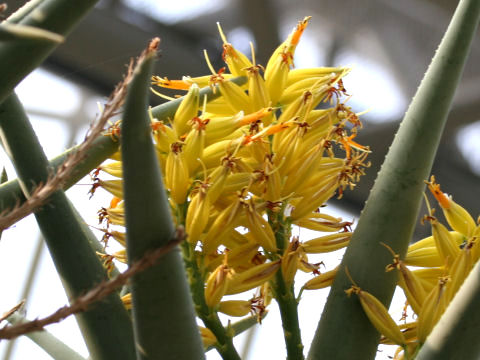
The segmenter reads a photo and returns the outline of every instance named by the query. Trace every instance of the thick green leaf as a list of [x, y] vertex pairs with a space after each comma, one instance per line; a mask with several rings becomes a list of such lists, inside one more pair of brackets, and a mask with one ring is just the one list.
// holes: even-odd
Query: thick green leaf
[[348, 297], [345, 292], [351, 285], [351, 281], [346, 275], [344, 268], [348, 269], [354, 281], [363, 289], [371, 293], [386, 305], [390, 304], [397, 278], [394, 272], [385, 273], [385, 266], [392, 262], [392, 256], [380, 243], [386, 243], [403, 258], [414, 229], [424, 189], [424, 182], [429, 176], [434, 158], [452, 101], [453, 96], [461, 75], [479, 19], [480, 5], [479, 0], [462, 0], [422, 82], [404, 118], [379, 174], [363, 211], [332, 288], [310, 350], [309, 359], [351, 359], [353, 355], [359, 359], [374, 359], [379, 336], [365, 315], [356, 296]]
[[[124, 192], [127, 233], [127, 252], [130, 265], [148, 252], [166, 245], [176, 235], [156, 153], [151, 136], [150, 120], [148, 114], [148, 99], [151, 73], [155, 55], [155, 50], [151, 49], [146, 53], [144, 61], [137, 66], [134, 78], [129, 86], [122, 126], [121, 142], [124, 182]], [[164, 256], [158, 263], [134, 277], [131, 282], [135, 335], [138, 351], [138, 359], [190, 359], [195, 360], [203, 358], [203, 346], [195, 319], [195, 313], [180, 252], [177, 248]]]
[[[106, 272], [89, 242], [89, 238], [85, 236], [90, 230], [84, 221], [79, 221], [71, 205], [62, 190], [58, 190], [50, 198], [48, 204], [36, 212], [36, 218], [69, 298], [73, 299], [83, 294], [99, 283], [107, 279]], [[20, 187], [29, 195], [36, 186], [45, 182], [50, 174], [48, 162], [20, 103], [16, 95], [12, 95], [0, 105], [0, 133], [4, 147], [11, 158], [21, 181]], [[135, 359], [135, 353], [131, 321], [118, 295], [116, 293], [95, 304], [87, 311], [78, 315], [77, 320], [84, 336], [92, 358], [105, 360], [114, 358]]]
[[[43, 62], [48, 55], [54, 50], [58, 43], [50, 40], [23, 40], [0, 42], [0, 77], [2, 81], [0, 88], [0, 102], [4, 101], [20, 81]], [[26, 11], [27, 15], [16, 17], [20, 25], [25, 25], [41, 29], [64, 36], [68, 34], [73, 28], [92, 7], [96, 4], [98, 0], [86, 0], [75, 2], [74, 6], [70, 0], [45, 0], [41, 2], [37, 2], [35, 7]]]

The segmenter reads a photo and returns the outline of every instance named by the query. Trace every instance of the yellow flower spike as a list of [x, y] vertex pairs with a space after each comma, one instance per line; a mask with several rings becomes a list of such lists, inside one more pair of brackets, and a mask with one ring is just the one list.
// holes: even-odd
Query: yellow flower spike
[[[290, 70], [290, 65], [292, 54], [287, 53], [283, 53], [276, 57], [274, 62], [271, 66], [267, 65], [264, 76], [265, 78], [265, 87], [273, 105], [276, 105], [281, 97], [286, 86], [288, 78], [288, 73]], [[269, 59], [272, 60], [273, 56]]]
[[399, 272], [399, 276], [398, 283], [404, 292], [406, 296], [408, 302], [416, 314], [418, 314], [425, 300], [426, 296], [426, 292], [423, 287], [421, 280], [412, 273], [400, 259], [399, 255], [395, 253], [391, 247], [384, 243], [380, 243], [384, 246], [389, 250], [393, 257], [393, 263], [386, 266], [386, 271], [388, 272], [397, 269]]
[[440, 190], [440, 185], [435, 182], [435, 178], [432, 174], [430, 182], [426, 182], [430, 191], [434, 195], [441, 207], [448, 223], [452, 228], [452, 229], [457, 231], [468, 237], [472, 235], [476, 227], [476, 223], [470, 214], [461, 206], [454, 202], [452, 198], [448, 196]]
[[425, 300], [421, 310], [418, 316], [418, 320], [417, 335], [419, 343], [423, 344], [444, 311], [446, 306], [445, 297], [445, 288], [447, 285], [448, 277], [440, 277], [436, 286], [430, 291]]
[[110, 224], [124, 226], [125, 224], [125, 216], [123, 207], [112, 208], [106, 209], [103, 208], [99, 211], [99, 215], [100, 219], [107, 219], [109, 225]]
[[429, 215], [428, 219], [430, 220], [432, 231], [432, 233], [438, 253], [445, 265], [449, 265], [453, 263], [455, 259], [459, 256], [460, 250], [447, 228], [433, 217]]
[[205, 291], [205, 299], [207, 306], [213, 309], [220, 303], [221, 299], [225, 294], [230, 280], [228, 275], [230, 274], [231, 270], [227, 265], [223, 264], [215, 269], [209, 276], [206, 282]]
[[207, 195], [207, 184], [201, 183], [198, 188], [191, 193], [191, 200], [188, 207], [185, 223], [185, 230], [187, 234], [187, 239], [191, 244], [196, 244], [207, 225], [209, 219], [210, 201]]
[[322, 253], [331, 252], [348, 246], [349, 242], [351, 238], [352, 234], [351, 232], [342, 232], [340, 233], [332, 234], [320, 237], [304, 242], [302, 245], [304, 249], [307, 254]]
[[[289, 148], [294, 146], [297, 135], [296, 126], [291, 126], [291, 127], [281, 132], [276, 134], [273, 137], [272, 146], [272, 150], [276, 155], [277, 160], [284, 161], [282, 160], [287, 156], [283, 155], [292, 149]], [[294, 122], [298, 118], [293, 118]], [[296, 125], [297, 121], [292, 124]], [[277, 122], [278, 124], [278, 119]]]
[[244, 116], [244, 112], [240, 112], [232, 116], [221, 117], [217, 116], [214, 117], [210, 116], [210, 120], [208, 125], [205, 129], [205, 143], [207, 146], [219, 141], [232, 134], [239, 126], [240, 121]]
[[245, 111], [245, 113], [249, 114], [255, 110], [248, 96], [240, 86], [232, 82], [226, 81], [222, 80], [215, 82], [218, 86], [222, 95], [226, 102], [230, 107], [233, 112]]
[[183, 204], [187, 199], [187, 192], [190, 187], [190, 183], [188, 165], [182, 149], [184, 143], [176, 142], [171, 145], [171, 151], [168, 155], [166, 161], [165, 176], [164, 176], [166, 188], [169, 190], [171, 199], [177, 204]]
[[254, 109], [259, 109], [263, 108], [268, 107], [271, 102], [269, 95], [266, 89], [264, 80], [259, 73], [259, 65], [251, 68], [247, 69], [247, 72], [249, 80], [249, 87], [248, 92]]
[[252, 260], [258, 252], [259, 244], [252, 242], [248, 242], [229, 249], [226, 261], [229, 267], [234, 269], [237, 271], [239, 266], [250, 265]]
[[253, 267], [243, 272], [239, 273], [234, 273], [229, 276], [231, 276], [226, 294], [227, 295], [231, 295], [244, 292], [257, 287], [270, 280], [274, 276], [276, 272], [281, 266], [279, 259], [278, 261], [270, 262]]
[[[299, 195], [303, 195], [315, 192], [316, 188], [320, 187], [323, 182], [328, 181], [328, 179], [339, 178], [345, 169], [345, 164], [337, 164], [333, 163], [330, 168], [322, 167], [324, 168], [319, 169], [317, 164], [310, 162], [313, 160], [318, 160], [318, 156], [314, 155], [310, 158], [307, 156], [303, 158], [304, 162], [299, 161], [295, 163], [298, 168], [292, 167], [288, 173], [288, 176], [281, 193], [285, 196], [290, 193], [294, 192]], [[303, 182], [298, 181], [295, 177], [295, 168], [303, 177]]]
[[252, 174], [247, 172], [243, 172], [239, 173], [229, 174], [225, 182], [221, 192], [219, 198], [217, 198], [216, 203], [217, 205], [223, 201], [229, 201], [227, 197], [233, 196], [239, 191], [243, 188], [247, 187], [251, 182]]
[[360, 301], [360, 303], [366, 315], [372, 324], [377, 330], [381, 334], [397, 345], [404, 346], [407, 342], [404, 335], [401, 331], [399, 327], [391, 317], [386, 308], [376, 297], [369, 293], [360, 289], [358, 286], [352, 285], [352, 287], [345, 291], [349, 296], [353, 293], [357, 295]]
[[103, 164], [98, 167], [98, 169], [107, 173], [115, 177], [117, 177], [121, 178], [123, 175], [122, 166], [122, 162], [120, 161], [115, 161], [117, 162], [106, 163], [108, 164]]
[[266, 282], [260, 286], [258, 291], [259, 295], [260, 301], [264, 307], [266, 307], [270, 304], [272, 299], [273, 299], [272, 287], [270, 283]]
[[[434, 247], [435, 245], [435, 241], [432, 235], [411, 244], [408, 248], [408, 252], [414, 251], [422, 248], [429, 247]], [[450, 235], [452, 239], [454, 239], [455, 242], [458, 247], [464, 243], [466, 239], [464, 235], [456, 231], [450, 231]]]
[[217, 21], [217, 25], [223, 44], [223, 50], [222, 57], [229, 69], [231, 73], [235, 76], [245, 76], [245, 69], [252, 66], [252, 62], [242, 53], [237, 50], [228, 42], [226, 37], [219, 23]]
[[102, 241], [106, 242], [109, 238], [113, 237], [114, 239], [115, 240], [123, 246], [126, 247], [126, 234], [127, 233], [118, 231], [103, 229], [98, 229], [103, 232], [104, 232], [104, 237], [103, 235]]
[[226, 301], [223, 301], [219, 303], [218, 311], [232, 317], [241, 317], [245, 316], [249, 314], [251, 310], [251, 305], [250, 301], [244, 300], [230, 300]]
[[335, 278], [338, 271], [338, 267], [336, 267], [336, 268], [327, 272], [321, 273], [312, 279], [308, 281], [303, 285], [303, 289], [307, 290], [311, 290], [322, 289], [331, 286]]
[[301, 219], [293, 223], [300, 227], [305, 228], [316, 231], [327, 232], [333, 232], [341, 230], [348, 231], [353, 223], [354, 222], [342, 221], [342, 218], [337, 218], [326, 214], [320, 213], [312, 213], [310, 217], [305, 219]]
[[224, 236], [226, 235], [237, 226], [238, 219], [238, 215], [241, 209], [241, 205], [238, 199], [232, 203], [220, 213], [208, 230], [205, 236], [202, 240], [204, 254], [209, 254], [215, 251], [222, 242]]
[[444, 267], [434, 267], [432, 268], [423, 268], [412, 271], [417, 278], [420, 279], [421, 283], [427, 294], [438, 284], [438, 279], [443, 276], [447, 273]]
[[318, 104], [328, 91], [331, 82], [337, 77], [333, 74], [320, 77], [308, 78], [297, 82], [285, 88], [281, 97], [278, 102], [286, 107], [304, 94], [306, 88], [312, 93], [317, 95], [312, 97]]
[[245, 234], [240, 234], [237, 230], [233, 230], [227, 233], [227, 234], [222, 241], [222, 244], [231, 251], [232, 251], [238, 247], [245, 245], [249, 243], [252, 243]]
[[282, 196], [285, 196], [289, 194], [298, 189], [300, 184], [308, 180], [313, 174], [317, 166], [320, 159], [323, 155], [324, 151], [324, 147], [321, 145], [317, 145], [305, 154], [295, 153], [297, 154], [292, 154], [293, 159], [297, 158], [299, 160], [292, 162], [296, 165], [289, 166], [286, 175], [288, 176], [284, 184], [282, 191]]
[[333, 74], [335, 75], [346, 74], [352, 69], [344, 67], [319, 67], [317, 68], [309, 68], [295, 69], [291, 69], [288, 75], [287, 87], [306, 79], [321, 77]]
[[121, 297], [121, 299], [126, 309], [128, 310], [132, 309], [132, 297], [131, 293], [129, 293]]
[[232, 110], [223, 97], [220, 97], [216, 99], [207, 103], [206, 108], [206, 112], [211, 115], [220, 116], [232, 116]]
[[404, 346], [400, 347], [397, 348], [394, 355], [393, 360], [410, 360], [411, 356], [406, 354], [415, 354], [419, 346], [417, 341], [413, 338], [413, 342], [409, 343]]
[[422, 281], [411, 271], [401, 262], [400, 269], [400, 275], [398, 284], [402, 289], [407, 299], [408, 303], [416, 314], [420, 312], [423, 304], [425, 300], [427, 292], [423, 286]]
[[[249, 155], [246, 155], [255, 167], [264, 162], [266, 156], [270, 156], [270, 145], [268, 141], [261, 139], [262, 140], [252, 142], [242, 150], [248, 151]], [[245, 152], [241, 152], [242, 156]]]
[[123, 199], [123, 180], [104, 180], [98, 179], [98, 185], [116, 197]]
[[412, 250], [407, 252], [406, 258], [404, 260], [405, 264], [409, 266], [430, 267], [436, 267], [443, 266], [444, 264], [443, 260], [440, 256], [436, 247], [434, 246], [428, 246], [430, 247], [425, 247]]
[[266, 251], [271, 252], [275, 252], [277, 249], [275, 235], [268, 222], [258, 213], [255, 205], [253, 201], [249, 201], [244, 207], [248, 226], [250, 232], [255, 241], [263, 247]]
[[253, 66], [246, 68], [248, 80], [248, 94], [250, 98], [255, 109], [262, 108], [266, 107], [270, 105], [270, 100], [269, 95], [266, 88], [264, 79], [260, 74], [260, 70], [264, 70], [262, 66], [258, 65], [255, 65], [256, 63], [254, 48], [252, 43], [250, 43], [251, 50], [252, 56], [252, 60]]
[[306, 90], [291, 103], [287, 105], [282, 108], [282, 112], [278, 119], [278, 122], [283, 122], [288, 121], [294, 119], [301, 121], [300, 122], [304, 120], [309, 113], [313, 109], [312, 102], [312, 95], [313, 97], [312, 91]]
[[303, 21], [299, 22], [294, 30], [284, 43], [281, 44], [274, 52], [270, 58], [265, 69], [265, 73], [264, 76], [266, 81], [265, 84], [273, 104], [276, 104], [280, 98], [287, 83], [290, 66], [293, 65], [293, 60], [295, 49], [305, 28], [308, 24], [310, 17], [306, 17]]
[[125, 249], [118, 251], [112, 254], [113, 257], [117, 260], [121, 262], [126, 264], [128, 261], [126, 251], [126, 249]]
[[177, 141], [177, 136], [176, 138], [175, 131], [169, 126], [165, 125], [163, 121], [152, 121], [151, 127], [153, 131], [153, 135], [155, 140], [155, 146], [157, 150], [162, 153], [168, 153], [172, 144]]
[[206, 349], [210, 347], [215, 345], [217, 342], [217, 340], [215, 336], [212, 332], [212, 331], [207, 328], [201, 327], [199, 325], [199, 329], [201, 336], [204, 348]]
[[446, 300], [447, 304], [451, 301], [466, 278], [470, 272], [472, 268], [472, 247], [479, 245], [474, 242], [470, 241], [465, 245], [460, 254], [455, 260], [451, 266], [449, 270], [450, 280], [447, 287], [446, 292]]
[[291, 52], [290, 64], [294, 63], [293, 62], [293, 53], [295, 49], [298, 44], [301, 37], [311, 18], [311, 16], [307, 16], [302, 20], [298, 22], [296, 26], [292, 32], [283, 43], [278, 46], [270, 58], [267, 64], [267, 68], [272, 66], [276, 62], [277, 58], [286, 52]]
[[255, 185], [258, 185], [260, 189], [258, 196], [267, 201], [273, 202], [277, 201], [281, 198], [281, 194], [282, 180], [278, 168], [275, 168], [272, 161], [272, 156], [268, 154], [264, 156], [263, 165], [263, 169], [255, 171]]
[[210, 86], [218, 85], [223, 98], [227, 104], [235, 114], [241, 111], [245, 111], [246, 113], [250, 113], [254, 111], [248, 96], [244, 91], [241, 86], [229, 81], [226, 81], [223, 75], [225, 68], [222, 68], [216, 73], [210, 61], [206, 50], [204, 50], [205, 59], [209, 68], [212, 73], [210, 81]]
[[183, 151], [189, 169], [189, 173], [193, 174], [200, 165], [200, 161], [202, 160], [203, 151], [205, 146], [205, 128], [209, 121], [208, 119], [204, 120], [196, 117], [191, 120], [192, 126], [192, 130], [190, 131], [185, 139], [185, 143]]
[[222, 160], [226, 157], [228, 157], [243, 145], [244, 139], [243, 137], [232, 140], [225, 140], [217, 142], [208, 146], [204, 149], [203, 156], [203, 162], [207, 169], [220, 166], [222, 164]]
[[[417, 338], [417, 322], [413, 322], [409, 323], [405, 323], [401, 324], [398, 325], [405, 338], [407, 343], [409, 343], [416, 342]], [[382, 336], [380, 340], [380, 344], [389, 345], [396, 345], [392, 341], [383, 336]]]
[[293, 284], [295, 276], [299, 267], [299, 263], [301, 259], [303, 252], [303, 248], [299, 241], [298, 237], [294, 237], [285, 250], [282, 259], [281, 268], [283, 279], [287, 287]]
[[197, 116], [199, 107], [199, 87], [194, 83], [189, 89], [188, 93], [185, 96], [176, 112], [174, 116], [173, 123], [173, 127], [176, 133], [178, 138], [184, 135], [190, 130], [189, 121]]
[[333, 179], [328, 179], [317, 188], [313, 192], [305, 194], [301, 200], [296, 204], [290, 216], [293, 221], [296, 221], [308, 216], [319, 207], [323, 205], [329, 199], [334, 195], [336, 190], [338, 187], [338, 180], [335, 176]]

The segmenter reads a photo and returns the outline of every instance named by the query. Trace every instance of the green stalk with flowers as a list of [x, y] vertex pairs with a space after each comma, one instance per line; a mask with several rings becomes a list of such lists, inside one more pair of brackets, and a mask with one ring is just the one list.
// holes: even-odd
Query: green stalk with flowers
[[[48, 164], [41, 152], [34, 162], [28, 155], [33, 147], [41, 149], [19, 102], [11, 92], [14, 86], [47, 55], [94, 1], [77, 10], [62, 0], [34, 1], [1, 24], [11, 40], [0, 43], [0, 59], [6, 80], [0, 91], [0, 125], [4, 147], [10, 152], [20, 178], [0, 186], [2, 230], [34, 210], [72, 303], [50, 317], [0, 328], [0, 338], [10, 338], [36, 330], [76, 313], [92, 359], [156, 359], [204, 359], [204, 350], [215, 348], [223, 359], [240, 359], [233, 338], [265, 317], [272, 300], [277, 302], [282, 320], [287, 358], [293, 360], [306, 358], [297, 309], [303, 292], [333, 286], [307, 358], [373, 359], [379, 342], [399, 345], [395, 359], [431, 358], [430, 334], [444, 312], [450, 313], [457, 292], [478, 291], [474, 285], [460, 288], [480, 256], [477, 240], [480, 227], [462, 207], [444, 194], [433, 177], [426, 184], [441, 208], [450, 228], [438, 222], [432, 208], [424, 220], [430, 222], [433, 235], [408, 247], [418, 209], [448, 111], [480, 14], [479, 1], [463, 0], [401, 126], [354, 233], [348, 222], [323, 211], [328, 200], [352, 189], [368, 167], [369, 148], [353, 140], [362, 126], [359, 116], [346, 103], [343, 79], [351, 69], [343, 67], [294, 69], [295, 50], [311, 18], [301, 20], [264, 66], [257, 64], [252, 46], [251, 58], [232, 47], [219, 25], [226, 68], [214, 69], [205, 53], [211, 75], [174, 80], [150, 74], [159, 42], [154, 40], [130, 70], [107, 104], [95, 128], [84, 144]], [[62, 192], [91, 170], [94, 178], [91, 194], [100, 187], [113, 195], [110, 205], [99, 212], [105, 236], [99, 243], [79, 219]], [[402, 288], [416, 321], [398, 325], [386, 311], [396, 285]], [[161, 87], [185, 92], [183, 97], [149, 110], [147, 101], [150, 86], [161, 97]], [[348, 248], [340, 266], [322, 272], [311, 256]], [[292, 235], [294, 227], [318, 231], [318, 237], [304, 242]], [[316, 275], [302, 286], [294, 286], [298, 270]], [[122, 120], [102, 132], [103, 126], [122, 105]], [[452, 343], [435, 337], [444, 350], [435, 358], [450, 358]], [[36, 59], [8, 60], [32, 48], [38, 49]], [[114, 273], [114, 261], [129, 263], [129, 270], [122, 274]], [[125, 250], [109, 253], [109, 240], [123, 245]], [[477, 352], [463, 350], [462, 358], [478, 356]], [[75, 235], [64, 242], [66, 229], [74, 229]], [[65, 360], [66, 348], [53, 357]], [[224, 317], [244, 319], [237, 322], [224, 321]]]

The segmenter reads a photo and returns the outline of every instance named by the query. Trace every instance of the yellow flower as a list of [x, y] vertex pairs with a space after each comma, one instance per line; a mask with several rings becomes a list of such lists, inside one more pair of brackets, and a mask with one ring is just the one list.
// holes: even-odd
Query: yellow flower
[[[190, 249], [188, 271], [198, 271], [197, 278], [203, 279], [203, 297], [211, 312], [219, 310], [234, 316], [243, 316], [253, 309], [260, 317], [276, 292], [277, 281], [282, 281], [292, 290], [297, 270], [318, 272], [318, 264], [309, 264], [306, 252], [316, 253], [334, 250], [347, 245], [351, 235], [350, 222], [316, 211], [337, 193], [340, 197], [346, 188], [353, 188], [367, 166], [368, 148], [353, 141], [361, 124], [357, 115], [341, 101], [346, 92], [342, 80], [351, 69], [340, 67], [294, 69], [295, 50], [311, 18], [306, 16], [274, 52], [264, 67], [256, 62], [253, 50], [250, 58], [230, 44], [219, 25], [223, 48], [223, 58], [226, 66], [216, 70], [204, 54], [211, 74], [197, 77], [186, 76], [176, 80], [161, 76], [152, 77], [152, 85], [188, 92], [172, 118], [151, 119], [151, 128], [173, 217], [179, 225], [185, 226]], [[122, 199], [121, 162], [100, 166], [101, 170], [120, 179], [98, 181], [98, 185]], [[302, 244], [291, 236], [291, 223], [317, 231], [328, 232]], [[124, 225], [123, 202], [100, 212], [109, 225]], [[336, 274], [335, 270], [316, 277], [304, 285], [305, 290], [329, 286]], [[221, 301], [224, 295], [240, 293], [255, 288], [261, 289], [255, 301]], [[199, 87], [210, 86], [221, 94], [218, 98], [200, 107]], [[201, 330], [205, 342], [212, 345], [218, 340], [206, 330]], [[231, 81], [235, 76], [244, 76], [247, 83], [240, 85]], [[323, 101], [322, 109], [315, 109]], [[281, 270], [282, 276], [274, 277]]]

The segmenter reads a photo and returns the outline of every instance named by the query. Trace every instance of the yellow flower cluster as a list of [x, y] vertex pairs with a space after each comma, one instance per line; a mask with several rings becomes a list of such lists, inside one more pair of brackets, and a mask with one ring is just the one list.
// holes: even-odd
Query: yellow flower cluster
[[466, 210], [441, 191], [439, 186], [432, 175], [430, 182], [426, 183], [440, 206], [451, 230], [437, 220], [434, 216], [434, 211], [427, 202], [429, 214], [424, 217], [423, 221], [430, 221], [432, 235], [409, 246], [406, 258], [402, 261], [390, 248], [394, 258], [393, 263], [386, 267], [386, 271], [397, 270], [399, 275], [398, 285], [403, 290], [408, 304], [415, 314], [416, 321], [399, 325], [394, 322], [383, 305], [371, 295], [354, 286], [346, 292], [359, 294], [360, 301], [372, 323], [383, 336], [381, 342], [385, 344], [393, 344], [400, 345], [396, 353], [395, 359], [408, 359], [418, 351], [442, 315], [475, 264], [480, 258], [480, 253], [477, 242], [480, 235], [480, 227]]
[[[203, 280], [205, 302], [209, 308], [234, 316], [243, 316], [252, 311], [261, 312], [272, 296], [270, 282], [280, 270], [286, 287], [291, 287], [297, 270], [318, 272], [318, 267], [308, 262], [307, 254], [332, 251], [346, 246], [350, 238], [349, 223], [318, 211], [336, 193], [340, 198], [345, 188], [352, 188], [363, 173], [369, 149], [353, 141], [361, 124], [357, 115], [341, 101], [346, 92], [341, 79], [350, 71], [345, 67], [293, 69], [295, 49], [310, 19], [306, 17], [274, 52], [265, 67], [256, 64], [253, 49], [251, 60], [232, 46], [219, 27], [223, 43], [223, 59], [228, 67], [215, 71], [207, 59], [212, 74], [196, 78], [185, 77], [181, 80], [153, 77], [153, 85], [188, 91], [172, 119], [152, 119], [152, 128], [159, 161], [176, 224], [185, 226], [188, 242]], [[100, 166], [100, 170], [120, 179], [97, 180], [97, 184], [113, 194], [115, 198], [110, 207], [101, 211], [101, 217], [114, 225], [124, 225], [121, 162], [111, 162]], [[291, 236], [291, 225], [331, 233], [303, 243]], [[244, 292], [259, 287], [259, 294], [249, 301], [237, 300], [222, 301], [223, 296]], [[208, 103], [198, 95], [202, 86], [215, 86], [222, 96]], [[107, 230], [107, 236], [112, 236], [124, 245], [124, 233]], [[229, 80], [240, 76], [248, 79], [243, 86]], [[125, 254], [112, 254], [122, 260]], [[319, 288], [314, 285], [305, 288]]]

